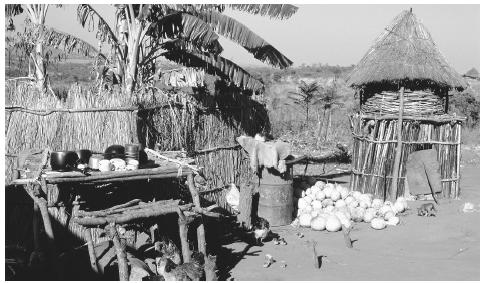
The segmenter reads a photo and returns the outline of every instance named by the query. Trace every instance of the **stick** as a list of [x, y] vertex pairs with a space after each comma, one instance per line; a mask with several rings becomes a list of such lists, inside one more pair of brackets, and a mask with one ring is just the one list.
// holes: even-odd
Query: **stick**
[[346, 246], [346, 247], [351, 248], [353, 247], [351, 238], [350, 237], [350, 229], [348, 229], [344, 226], [342, 226], [343, 233]]
[[115, 225], [114, 224], [109, 226], [107, 230], [109, 234], [109, 235], [112, 239], [116, 253], [118, 262], [119, 276], [119, 280], [122, 281], [128, 281], [129, 279], [129, 275], [127, 259], [125, 251], [125, 244], [121, 243], [121, 242], [117, 233]]
[[207, 256], [205, 260], [205, 277], [206, 281], [218, 281], [218, 278], [216, 274], [216, 256]]
[[390, 189], [389, 197], [393, 203], [396, 199], [397, 195], [397, 191], [399, 172], [400, 162], [401, 158], [402, 142], [402, 127], [403, 123], [404, 101], [404, 87], [401, 87], [400, 92], [400, 103], [398, 123], [397, 130], [397, 139], [398, 141], [396, 149], [396, 155], [394, 161], [394, 165], [392, 175], [393, 177]]
[[187, 167], [196, 172], [199, 170], [198, 167], [191, 165], [185, 162], [184, 162], [174, 159], [164, 156], [157, 152], [148, 148], [145, 148], [144, 150], [145, 152], [153, 155], [159, 158], [175, 163], [181, 166]]
[[90, 261], [92, 270], [96, 273], [98, 274], [99, 273], [99, 269], [98, 265], [97, 258], [94, 247], [92, 237], [90, 228], [86, 228], [84, 232], [84, 235], [87, 243]]
[[318, 257], [316, 249], [317, 242], [314, 239], [312, 242], [312, 249], [314, 264], [315, 269], [320, 269], [320, 266]]
[[[199, 252], [203, 253], [206, 257], [207, 253], [206, 252], [206, 243], [204, 226], [203, 221], [203, 215], [201, 218], [200, 224], [197, 229], [198, 247]], [[195, 207], [201, 209], [200, 200], [197, 189], [196, 188], [194, 182], [194, 178], [193, 173], [188, 174], [187, 182], [188, 180], [188, 185]]]

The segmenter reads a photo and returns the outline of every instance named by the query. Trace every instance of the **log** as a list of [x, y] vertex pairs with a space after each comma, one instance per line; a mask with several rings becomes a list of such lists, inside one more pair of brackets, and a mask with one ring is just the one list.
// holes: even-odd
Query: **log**
[[163, 205], [164, 206], [170, 206], [177, 205], [179, 204], [179, 200], [163, 200], [159, 201], [150, 203], [139, 203], [139, 204], [135, 206], [116, 208], [118, 209], [113, 209], [114, 207], [108, 209], [96, 211], [80, 211], [79, 210], [78, 215], [84, 217], [90, 216], [99, 217], [105, 217], [110, 215], [126, 213], [144, 208], [146, 208]]
[[251, 225], [251, 216], [253, 197], [253, 187], [250, 183], [246, 183], [241, 186], [240, 195], [239, 206], [238, 206], [240, 213], [241, 214], [237, 215], [238, 220], [239, 224], [245, 227], [245, 228], [249, 228]]
[[[98, 183], [113, 182], [149, 179], [175, 178], [179, 177], [179, 172], [177, 168], [169, 168], [165, 169], [155, 168], [153, 169], [142, 169], [130, 171], [125, 171], [115, 172], [117, 171], [99, 173], [88, 176], [83, 175], [77, 172], [73, 173], [73, 172], [54, 174], [49, 174], [44, 177], [49, 184], [70, 183], [78, 182], [83, 183]], [[183, 170], [181, 176], [187, 176], [190, 172]]]
[[121, 243], [120, 239], [117, 232], [115, 225], [110, 225], [107, 230], [107, 231], [113, 242], [116, 253], [118, 263], [119, 275], [119, 280], [122, 281], [128, 281], [129, 279], [129, 275], [128, 264], [125, 249], [125, 243]]
[[146, 208], [137, 210], [125, 215], [124, 214], [118, 215], [110, 215], [106, 217], [89, 217], [81, 218], [77, 217], [73, 219], [74, 222], [80, 225], [88, 227], [103, 226], [111, 223], [124, 224], [135, 220], [142, 219], [159, 216], [171, 213], [177, 213], [178, 208], [184, 211], [189, 209], [194, 205], [190, 204], [179, 206], [177, 205], [154, 208]]
[[88, 248], [89, 256], [92, 270], [96, 273], [98, 274], [99, 272], [99, 268], [97, 260], [97, 255], [96, 255], [93, 242], [90, 228], [86, 228], [84, 232], [84, 236], [86, 240]]
[[403, 124], [404, 102], [404, 87], [401, 87], [400, 92], [400, 97], [399, 114], [397, 128], [397, 141], [398, 139], [396, 150], [396, 154], [394, 160], [393, 172], [392, 173], [393, 178], [391, 184], [389, 195], [391, 201], [394, 202], [397, 197], [397, 193], [398, 181], [400, 165], [402, 150], [402, 128]]

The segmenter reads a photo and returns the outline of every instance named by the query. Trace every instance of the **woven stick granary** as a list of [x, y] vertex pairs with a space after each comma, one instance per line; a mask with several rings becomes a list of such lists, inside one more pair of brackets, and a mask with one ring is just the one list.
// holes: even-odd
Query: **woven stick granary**
[[384, 198], [399, 196], [408, 193], [406, 185], [406, 162], [410, 153], [421, 149], [436, 148], [442, 179], [443, 193], [444, 197], [457, 197], [459, 193], [460, 170], [461, 124], [464, 118], [448, 114], [448, 91], [452, 89], [461, 90], [467, 87], [467, 83], [450, 65], [438, 49], [427, 29], [410, 9], [398, 15], [376, 40], [374, 44], [348, 76], [347, 83], [359, 92], [361, 106], [360, 113], [353, 114], [350, 119], [354, 140], [351, 185], [351, 189], [371, 193]]

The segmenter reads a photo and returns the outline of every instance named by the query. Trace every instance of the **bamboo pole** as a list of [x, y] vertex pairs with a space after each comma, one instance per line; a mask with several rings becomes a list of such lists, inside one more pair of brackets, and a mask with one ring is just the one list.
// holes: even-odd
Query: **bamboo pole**
[[393, 177], [390, 189], [390, 193], [389, 196], [391, 201], [395, 201], [396, 199], [398, 182], [400, 162], [401, 161], [402, 141], [402, 128], [403, 124], [404, 102], [404, 87], [401, 87], [400, 92], [400, 96], [399, 115], [397, 129], [397, 138], [398, 142], [397, 144], [392, 175]]

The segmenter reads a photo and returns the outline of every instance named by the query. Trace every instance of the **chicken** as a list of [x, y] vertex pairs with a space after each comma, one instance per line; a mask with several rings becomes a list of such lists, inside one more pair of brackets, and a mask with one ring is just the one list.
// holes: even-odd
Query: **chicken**
[[162, 275], [166, 281], [199, 281], [203, 279], [204, 273], [204, 258], [203, 254], [198, 252], [194, 252], [191, 257], [191, 261], [177, 266], [166, 256], [158, 257], [156, 260], [156, 269], [159, 275]]
[[268, 236], [270, 232], [270, 227], [269, 222], [265, 219], [260, 217], [256, 217], [253, 223], [252, 228], [253, 234], [257, 245], [263, 245], [262, 243]]
[[175, 243], [168, 238], [163, 236], [162, 240], [155, 243], [155, 250], [162, 255], [168, 257], [173, 263], [177, 265], [181, 264], [181, 253], [179, 249], [175, 244]]

